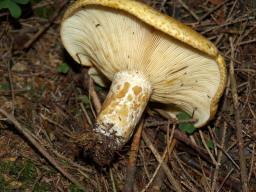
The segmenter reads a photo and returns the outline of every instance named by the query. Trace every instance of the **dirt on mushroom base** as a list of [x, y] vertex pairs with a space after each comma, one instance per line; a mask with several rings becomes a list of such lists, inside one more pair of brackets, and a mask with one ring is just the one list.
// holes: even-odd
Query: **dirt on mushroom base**
[[[15, 107], [15, 115], [18, 121], [28, 128], [40, 139], [40, 143], [48, 148], [52, 155], [71, 173], [79, 180], [83, 181], [89, 191], [112, 189], [112, 180], [108, 171], [97, 170], [92, 166], [77, 157], [78, 152], [67, 133], [82, 133], [90, 127], [81, 108], [80, 103], [84, 106], [91, 119], [93, 118], [88, 97], [87, 80], [82, 88], [83, 77], [80, 73], [81, 69], [78, 65], [72, 69], [65, 75], [56, 72], [56, 68], [63, 63], [63, 51], [58, 36], [58, 26], [61, 16], [55, 23], [33, 46], [27, 53], [16, 49], [12, 55], [13, 63], [11, 75], [15, 98], [12, 100], [9, 80], [7, 51], [10, 52], [11, 39], [24, 36], [33, 37], [36, 28], [44, 27], [46, 20], [38, 18], [22, 19], [23, 28], [14, 30], [8, 22], [2, 22], [0, 30], [9, 29], [9, 33], [1, 33], [1, 51], [3, 58], [0, 62], [0, 95], [0, 102], [3, 107], [11, 112], [13, 102]], [[51, 167], [20, 135], [15, 132], [12, 126], [1, 121], [0, 140], [0, 162], [4, 159], [8, 161], [18, 158], [17, 164], [13, 163], [14, 167], [19, 164], [26, 167], [26, 160], [30, 159], [36, 167], [36, 171], [32, 181], [28, 182], [21, 181], [22, 185], [18, 190], [23, 191], [27, 190], [52, 191], [58, 188], [63, 190], [80, 191]], [[237, 51], [237, 57], [235, 61], [235, 68], [239, 93], [241, 119], [243, 123], [244, 133], [248, 136], [245, 141], [247, 145], [245, 149], [248, 167], [256, 168], [250, 162], [254, 149], [254, 142], [256, 138], [254, 127], [256, 119], [253, 115], [255, 108], [255, 95], [253, 91], [255, 87], [255, 42], [250, 43], [247, 41], [255, 39], [255, 28], [238, 43]], [[242, 20], [244, 15], [247, 19], [253, 6], [241, 5], [237, 2], [231, 15], [235, 15], [231, 21], [239, 23], [230, 24], [225, 27], [218, 27], [212, 17], [205, 18], [200, 25], [195, 24], [194, 17], [179, 4], [167, 0], [167, 4], [162, 5], [162, 1], [147, 1], [148, 3], [171, 15], [175, 13], [178, 18], [191, 23], [197, 30], [204, 32], [219, 46], [224, 54], [229, 52], [229, 37], [238, 38], [240, 34], [239, 26], [245, 26], [245, 32], [249, 32], [253, 24], [250, 19]], [[176, 178], [189, 186], [191, 182], [201, 191], [205, 191], [207, 177], [211, 177], [213, 166], [201, 157], [200, 153], [189, 147], [182, 142], [179, 142], [176, 149], [177, 159], [172, 156], [170, 162], [171, 166]], [[229, 152], [231, 158], [238, 163], [237, 146], [232, 144], [237, 142], [233, 129], [235, 122], [232, 115], [234, 114], [230, 92], [227, 92], [223, 99], [223, 103], [216, 118], [209, 126], [216, 127], [210, 132], [203, 130], [203, 136], [211, 149], [211, 142], [219, 141], [219, 135], [224, 126], [227, 126], [226, 149], [232, 146]], [[142, 189], [148, 182], [147, 172], [151, 176], [158, 164], [152, 156], [150, 150], [142, 143], [138, 159], [136, 181], [137, 188]], [[169, 123], [159, 116], [147, 115], [146, 121], [150, 120], [152, 129], [146, 126], [145, 130], [151, 137], [159, 151], [163, 151], [166, 145], [166, 134], [160, 130], [165, 130]], [[114, 181], [116, 188], [121, 190], [126, 176], [127, 153], [129, 149], [129, 143], [123, 150], [118, 159], [111, 168], [114, 176]], [[223, 186], [222, 191], [234, 191], [239, 188], [240, 173], [236, 168]], [[9, 171], [0, 173], [0, 187], [10, 188], [12, 181], [20, 181], [19, 175]], [[223, 180], [226, 175], [234, 166], [228, 158], [219, 171], [219, 179]], [[173, 191], [164, 176], [161, 191]], [[220, 9], [231, 13], [232, 1], [221, 6]], [[100, 87], [95, 88], [103, 101], [107, 90]], [[199, 10], [206, 15], [206, 10], [194, 5], [191, 10], [200, 15]], [[255, 175], [252, 169], [250, 188], [255, 189]], [[180, 166], [180, 161], [189, 174], [196, 182], [191, 181]], [[198, 144], [202, 143], [200, 135], [196, 132], [193, 136]], [[64, 61], [72, 66], [76, 65], [69, 59]], [[210, 4], [206, 4], [207, 10], [215, 7]], [[42, 6], [53, 6], [49, 0], [50, 4], [38, 4]], [[70, 163], [70, 159], [82, 166]], [[216, 11], [212, 15], [221, 17]], [[229, 63], [230, 59], [228, 55], [225, 60]], [[202, 158], [199, 162], [197, 154]], [[205, 176], [200, 175], [204, 170]], [[188, 3], [193, 4], [193, 0]]]
[[[90, 163], [95, 162], [102, 167], [106, 166], [104, 165], [109, 165], [111, 161], [113, 161], [114, 156], [115, 152], [120, 150], [120, 145], [116, 142], [120, 139], [114, 134], [110, 136], [103, 135], [105, 134], [95, 132], [95, 130], [91, 129], [88, 130], [88, 131], [84, 133], [80, 133], [76, 136], [73, 136], [73, 141], [76, 145], [80, 147], [83, 153], [82, 154], [84, 155], [82, 155], [85, 160], [86, 161]], [[96, 124], [94, 127], [97, 126]]]

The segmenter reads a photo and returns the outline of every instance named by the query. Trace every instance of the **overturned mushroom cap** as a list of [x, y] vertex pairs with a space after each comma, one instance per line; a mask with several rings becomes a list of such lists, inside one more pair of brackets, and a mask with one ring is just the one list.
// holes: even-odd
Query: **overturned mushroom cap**
[[[190, 28], [170, 17], [166, 16], [139, 2], [130, 0], [77, 0], [65, 13], [61, 28], [61, 36], [64, 46], [73, 58], [79, 63], [83, 65], [95, 67], [110, 80], [115, 82], [111, 87], [110, 93], [103, 105], [102, 113], [106, 116], [113, 112], [114, 106], [122, 106], [125, 101], [111, 102], [119, 97], [124, 98], [131, 103], [132, 107], [115, 109], [116, 113], [122, 113], [130, 118], [124, 123], [131, 122], [129, 134], [127, 131], [119, 131], [120, 126], [125, 126], [119, 123], [119, 128], [114, 128], [113, 129], [118, 137], [126, 134], [125, 138], [123, 142], [127, 141], [131, 135], [132, 131], [146, 106], [148, 100], [169, 105], [184, 111], [191, 115], [198, 121], [194, 125], [199, 128], [208, 122], [215, 114], [218, 102], [222, 94], [226, 80], [225, 67], [224, 61], [215, 46], [205, 38]], [[139, 110], [135, 114], [129, 111], [135, 109], [137, 103], [143, 103]], [[114, 127], [108, 118], [105, 123], [109, 125], [108, 130]], [[136, 98], [138, 93], [141, 95], [133, 101], [131, 97]], [[99, 114], [98, 120], [102, 118], [103, 114]], [[105, 110], [109, 105], [113, 108]], [[123, 96], [121, 91], [125, 92]]]

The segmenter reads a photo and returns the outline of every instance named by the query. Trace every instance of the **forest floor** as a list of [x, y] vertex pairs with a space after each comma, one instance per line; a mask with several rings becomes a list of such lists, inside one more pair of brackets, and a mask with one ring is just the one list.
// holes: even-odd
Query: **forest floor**
[[[204, 192], [215, 191], [224, 192], [228, 191], [237, 192], [256, 191], [256, 66], [256, 4], [254, 0], [143, 0], [147, 4], [164, 13], [180, 20], [205, 36], [215, 44], [225, 59], [228, 75], [226, 89], [222, 98], [215, 118], [206, 126], [188, 135], [179, 129], [179, 123], [173, 120], [168, 120], [149, 110], [145, 112], [142, 138], [137, 139], [131, 139], [117, 155], [113, 163], [109, 166], [102, 168], [83, 158], [81, 151], [74, 141], [73, 135], [78, 135], [90, 127], [95, 118], [96, 105], [94, 96], [103, 102], [108, 90], [93, 83], [87, 73], [88, 69], [75, 63], [64, 49], [59, 34], [61, 20], [64, 12], [69, 5], [69, 1], [61, 0], [33, 0], [27, 5], [22, 5], [22, 16], [18, 19], [12, 18], [7, 10], [3, 9], [0, 13], [0, 153], [0, 191], [32, 191], [36, 192], [57, 191], [68, 191], [72, 192], [85, 191], [129, 191], [127, 186], [137, 191], [183, 191]], [[131, 145], [137, 142], [141, 144], [138, 149], [137, 160], [134, 165], [135, 173], [134, 181], [129, 176], [131, 163], [128, 163]], [[160, 169], [159, 160], [163, 157], [164, 151], [168, 152]], [[136, 135], [140, 135], [137, 130]]]

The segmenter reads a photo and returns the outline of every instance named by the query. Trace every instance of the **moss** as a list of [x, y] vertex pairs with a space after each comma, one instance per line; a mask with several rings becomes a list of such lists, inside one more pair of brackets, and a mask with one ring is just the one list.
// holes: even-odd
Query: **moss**
[[9, 170], [11, 170], [9, 169], [13, 166], [13, 162], [9, 161], [1, 161], [0, 164], [0, 173], [2, 174]]
[[46, 192], [50, 191], [51, 188], [49, 184], [45, 183], [37, 183], [34, 187], [33, 192]]
[[[0, 164], [0, 191], [8, 191], [8, 190], [13, 188], [14, 187], [9, 184], [12, 182], [21, 182], [22, 184], [19, 188], [31, 188], [31, 187], [35, 181], [35, 179], [37, 176], [36, 167], [34, 163], [32, 161], [28, 160], [22, 161], [23, 160], [19, 160], [17, 161], [1, 161]], [[9, 179], [6, 181], [5, 177]]]
[[2, 176], [1, 174], [0, 176], [0, 191], [6, 191], [6, 189], [5, 189], [7, 184], [6, 183], [3, 177]]
[[34, 180], [32, 179], [35, 178], [37, 175], [36, 171], [36, 167], [32, 161], [26, 161], [21, 170], [20, 176], [21, 180], [26, 181]]
[[73, 184], [70, 184], [69, 188], [70, 192], [83, 192], [83, 190], [82, 190], [77, 186]]
[[5, 174], [7, 174], [21, 181], [25, 181], [33, 179], [36, 177], [36, 167], [33, 163], [33, 162], [29, 160], [27, 161], [14, 161], [16, 162], [8, 161], [4, 161], [0, 163], [0, 173]]

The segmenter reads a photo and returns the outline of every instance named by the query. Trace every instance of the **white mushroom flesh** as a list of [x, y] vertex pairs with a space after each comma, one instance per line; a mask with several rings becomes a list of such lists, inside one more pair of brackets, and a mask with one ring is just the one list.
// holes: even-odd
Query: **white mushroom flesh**
[[[117, 84], [115, 74], [124, 71], [136, 71], [143, 75], [150, 83], [152, 90], [150, 100], [167, 104], [171, 104], [176, 106], [190, 114], [199, 121], [194, 125], [200, 127], [209, 119], [212, 100], [218, 88], [220, 81], [220, 74], [218, 65], [214, 59], [195, 49], [141, 22], [135, 17], [124, 12], [98, 6], [90, 6], [77, 12], [72, 16], [66, 19], [62, 25], [61, 33], [63, 44], [75, 60], [86, 66], [88, 62], [91, 63], [109, 79], [115, 82], [111, 89], [118, 91], [115, 84]], [[117, 128], [112, 128], [118, 135], [129, 134], [125, 130], [117, 130]], [[122, 100], [122, 102], [128, 102], [128, 94], [122, 99], [127, 99], [126, 101]], [[98, 120], [104, 119], [100, 114]], [[116, 114], [119, 112], [117, 108]]]
[[147, 104], [151, 94], [151, 86], [144, 76], [138, 72], [132, 71], [123, 71], [115, 74], [110, 90], [103, 104], [102, 109], [100, 113], [97, 118], [97, 123], [95, 127], [95, 131], [102, 134], [106, 136], [111, 136], [115, 137], [118, 145], [122, 145], [127, 142], [133, 132], [136, 125], [140, 119], [143, 112]]

